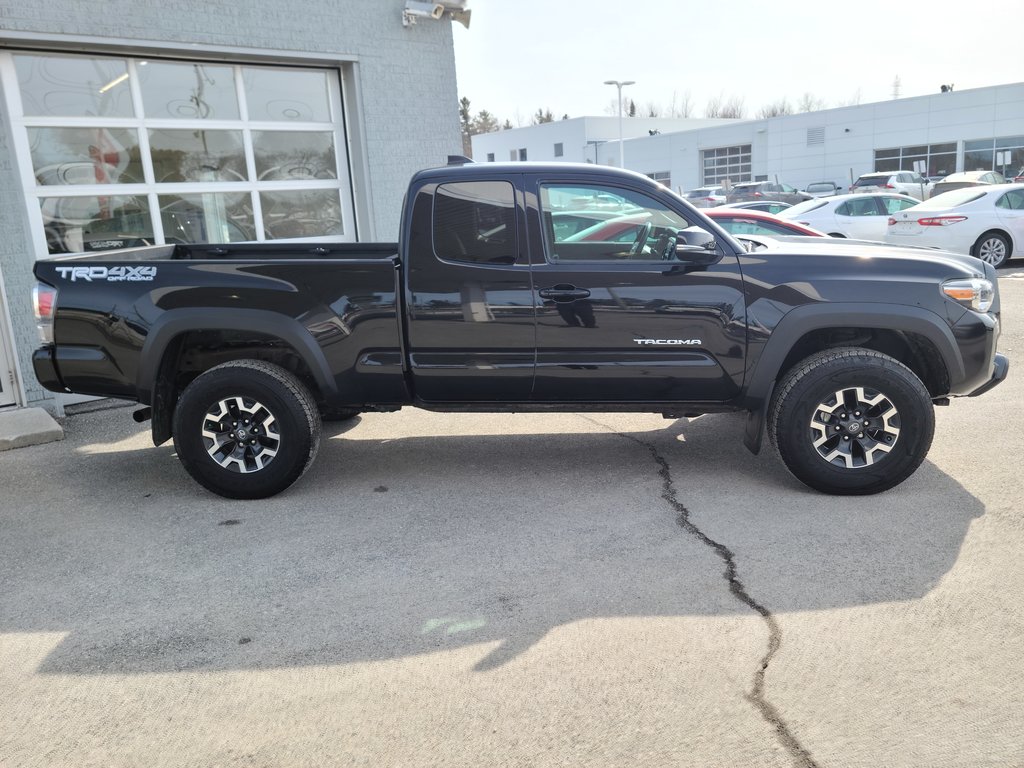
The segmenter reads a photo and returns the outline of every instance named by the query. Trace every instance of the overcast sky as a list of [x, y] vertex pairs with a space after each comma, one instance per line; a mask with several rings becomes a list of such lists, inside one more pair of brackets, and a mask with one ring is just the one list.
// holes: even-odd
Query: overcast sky
[[606, 115], [616, 92], [604, 80], [636, 80], [623, 91], [641, 109], [651, 101], [664, 107], [690, 93], [694, 117], [701, 117], [709, 98], [739, 96], [744, 100], [747, 117], [755, 117], [761, 106], [785, 97], [793, 104], [807, 91], [832, 107], [858, 100], [865, 104], [892, 98], [893, 82], [899, 76], [901, 97], [937, 92], [941, 84], [953, 82], [956, 90], [1024, 81], [1024, 2], [1018, 0], [902, 2], [867, 0], [776, 0], [629, 0], [471, 0], [471, 29], [453, 24], [459, 96], [469, 97], [473, 114], [484, 109], [515, 124], [527, 124], [538, 108], [550, 109], [556, 116]]

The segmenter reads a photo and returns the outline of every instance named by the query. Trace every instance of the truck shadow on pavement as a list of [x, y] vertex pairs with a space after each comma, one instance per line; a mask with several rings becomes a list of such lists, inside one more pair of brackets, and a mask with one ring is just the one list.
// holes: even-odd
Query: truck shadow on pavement
[[42, 447], [0, 456], [7, 487], [0, 510], [1, 632], [66, 632], [37, 670], [53, 674], [113, 674], [322, 665], [393, 659], [479, 644], [478, 672], [513, 662], [555, 627], [576, 621], [608, 617], [755, 615], [730, 594], [720, 558], [679, 526], [678, 513], [662, 498], [663, 481], [648, 445], [668, 462], [676, 496], [703, 532], [730, 547], [746, 589], [775, 615], [919, 599], [931, 590], [955, 563], [972, 519], [985, 512], [981, 503], [930, 461], [898, 489], [873, 497], [829, 497], [809, 491], [792, 478], [770, 452], [754, 458], [740, 444], [742, 421], [734, 416], [712, 416], [642, 432], [594, 432], [595, 424], [627, 422], [599, 415], [579, 417], [580, 433], [502, 434], [502, 417], [495, 417], [494, 434], [376, 439], [359, 425], [329, 425], [319, 459], [305, 479], [281, 496], [256, 502], [230, 502], [208, 494], [188, 479], [169, 447], [143, 448], [147, 435], [132, 423], [89, 451], [76, 434], [46, 453], [46, 475], [40, 476]]

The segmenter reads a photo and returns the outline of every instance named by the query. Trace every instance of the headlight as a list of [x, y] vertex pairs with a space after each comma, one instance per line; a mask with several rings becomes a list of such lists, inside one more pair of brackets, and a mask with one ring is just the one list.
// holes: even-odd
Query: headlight
[[942, 286], [943, 294], [970, 309], [980, 312], [987, 312], [994, 302], [995, 290], [992, 282], [986, 279], [978, 278], [947, 280]]

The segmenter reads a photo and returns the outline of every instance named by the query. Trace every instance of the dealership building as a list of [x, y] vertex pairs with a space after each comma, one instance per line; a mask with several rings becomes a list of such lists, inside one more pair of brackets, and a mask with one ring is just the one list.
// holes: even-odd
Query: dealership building
[[[997, 170], [1012, 175], [1024, 166], [1024, 82], [966, 90], [936, 90], [935, 94], [763, 119], [747, 120], [663, 120], [625, 118], [621, 148], [625, 167], [647, 175], [678, 191], [728, 182], [771, 180], [802, 188], [813, 182], [832, 181], [844, 187], [861, 174], [873, 171], [917, 170], [933, 177], [966, 170]], [[476, 161], [553, 160], [619, 165], [620, 151], [617, 117], [573, 119], [473, 136], [473, 154]]]
[[31, 353], [39, 345], [31, 299], [34, 261], [54, 254], [165, 242], [320, 239], [364, 241], [397, 239], [401, 203], [408, 179], [419, 168], [438, 165], [461, 147], [451, 18], [465, 12], [409, 15], [405, 0], [364, 0], [360, 2], [254, 0], [244, 3], [170, 1], [166, 3], [111, 4], [105, 0], [7, 1], [0, 12], [0, 262], [0, 409], [39, 404], [58, 414], [66, 400], [41, 389], [32, 374]]

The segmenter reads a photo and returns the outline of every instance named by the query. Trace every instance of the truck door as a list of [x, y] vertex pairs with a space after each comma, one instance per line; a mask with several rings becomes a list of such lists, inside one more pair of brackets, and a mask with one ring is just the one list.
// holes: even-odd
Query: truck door
[[[533, 280], [536, 294], [538, 355], [533, 400], [560, 402], [671, 402], [728, 400], [737, 394], [742, 383], [746, 346], [743, 287], [737, 256], [720, 243], [721, 260], [710, 266], [697, 266], [677, 260], [674, 235], [693, 224], [694, 214], [668, 194], [639, 186], [631, 187], [535, 176], [528, 179]], [[564, 211], [586, 212], [596, 223], [575, 233], [559, 226]]]
[[426, 184], [411, 192], [411, 212], [406, 225], [408, 355], [417, 398], [427, 402], [528, 402], [532, 388], [536, 347], [534, 307], [521, 194], [506, 177]]

